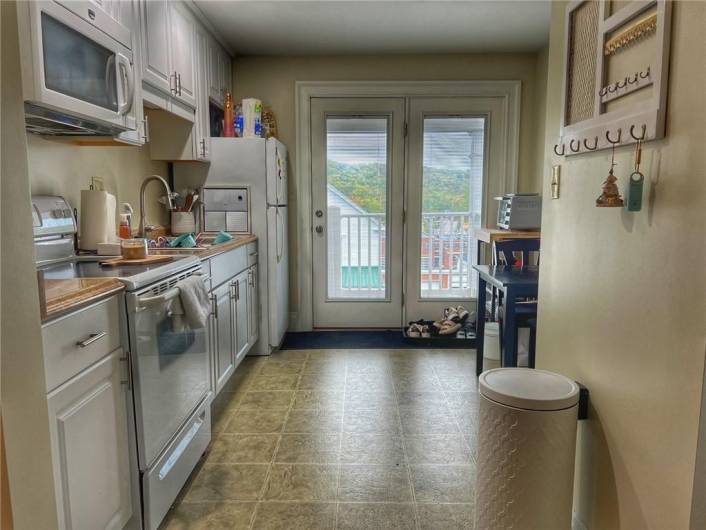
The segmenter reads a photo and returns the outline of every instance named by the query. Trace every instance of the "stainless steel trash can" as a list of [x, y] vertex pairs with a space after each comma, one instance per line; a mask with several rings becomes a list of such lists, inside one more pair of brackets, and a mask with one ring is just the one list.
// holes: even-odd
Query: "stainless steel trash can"
[[579, 392], [579, 387], [575, 382], [561, 375], [546, 371], [523, 368], [499, 368], [483, 372], [479, 378], [480, 410], [475, 497], [475, 530], [566, 530], [571, 528], [574, 464]]

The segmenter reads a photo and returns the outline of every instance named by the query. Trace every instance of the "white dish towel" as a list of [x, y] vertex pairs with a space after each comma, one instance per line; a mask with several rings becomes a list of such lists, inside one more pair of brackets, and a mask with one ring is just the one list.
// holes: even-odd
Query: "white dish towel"
[[176, 286], [180, 291], [180, 297], [187, 322], [192, 329], [204, 328], [207, 324], [209, 315], [211, 311], [211, 302], [203, 280], [201, 276], [191, 276], [178, 282]]

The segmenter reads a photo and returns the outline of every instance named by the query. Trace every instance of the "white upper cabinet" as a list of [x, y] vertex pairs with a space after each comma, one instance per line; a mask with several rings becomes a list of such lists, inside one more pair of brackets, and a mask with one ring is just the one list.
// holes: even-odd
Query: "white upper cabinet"
[[196, 21], [184, 3], [180, 2], [170, 2], [171, 42], [170, 48], [172, 69], [175, 77], [173, 94], [178, 99], [189, 106], [196, 107], [196, 63], [195, 59], [196, 51]]
[[142, 63], [142, 81], [166, 93], [171, 93], [172, 81], [170, 65], [169, 34], [169, 8], [166, 0], [140, 1], [140, 20]]
[[194, 129], [195, 133], [194, 158], [202, 161], [206, 161], [210, 160], [211, 143], [210, 138], [209, 99], [209, 71], [210, 62], [209, 60], [210, 48], [209, 44], [210, 36], [201, 26], [197, 27], [196, 38], [197, 63], [200, 67], [197, 72], [197, 102], [196, 117]]
[[223, 86], [222, 82], [223, 76], [223, 65], [221, 48], [215, 39], [209, 39], [209, 73], [208, 77], [209, 97], [214, 103], [221, 107], [224, 105], [224, 94], [222, 90]]
[[196, 73], [198, 66], [195, 61], [195, 39], [196, 21], [187, 7], [183, 2], [172, 2], [164, 0], [141, 0], [140, 10], [142, 45], [142, 67], [143, 81], [167, 95], [192, 108], [196, 107]]
[[230, 55], [225, 51], [215, 39], [210, 39], [209, 66], [209, 77], [208, 87], [210, 100], [219, 107], [223, 107], [226, 92], [231, 92], [231, 78], [232, 74], [231, 59]]

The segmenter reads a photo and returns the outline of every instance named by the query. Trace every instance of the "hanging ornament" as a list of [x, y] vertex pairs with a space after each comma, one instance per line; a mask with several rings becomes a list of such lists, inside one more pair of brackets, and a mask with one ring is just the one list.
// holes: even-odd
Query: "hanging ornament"
[[614, 176], [613, 169], [616, 164], [614, 160], [615, 144], [614, 142], [612, 146], [611, 165], [607, 178], [603, 183], [601, 195], [596, 200], [596, 207], [623, 207], [624, 201], [620, 195], [618, 187], [616, 183], [618, 179]]

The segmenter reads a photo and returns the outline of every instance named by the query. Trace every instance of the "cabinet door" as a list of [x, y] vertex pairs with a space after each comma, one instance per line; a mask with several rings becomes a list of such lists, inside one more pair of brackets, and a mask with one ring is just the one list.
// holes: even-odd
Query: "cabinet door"
[[197, 47], [197, 101], [194, 131], [195, 131], [194, 138], [195, 143], [194, 148], [194, 158], [203, 161], [209, 161], [211, 148], [209, 113], [208, 78], [210, 63], [209, 58], [210, 51], [209, 40], [209, 36], [202, 28], [198, 28], [196, 33]]
[[249, 334], [249, 342], [251, 346], [255, 344], [259, 337], [259, 304], [257, 270], [257, 265], [253, 265], [248, 271], [249, 272], [248, 281], [248, 296]]
[[133, 106], [131, 114], [133, 114], [134, 126], [129, 130], [119, 134], [116, 138], [119, 141], [133, 145], [142, 145], [148, 141], [148, 136], [147, 121], [144, 112], [143, 105], [142, 84], [137, 73], [142, 71], [142, 62], [141, 54], [139, 53], [141, 41], [139, 27], [139, 8], [137, 2], [119, 2], [118, 5], [119, 20], [132, 30], [132, 49], [136, 51], [133, 55], [133, 62], [136, 73], [133, 90]]
[[222, 93], [224, 98], [226, 93], [232, 93], [231, 87], [232, 81], [231, 77], [232, 73], [231, 57], [225, 50], [221, 50], [222, 80], [221, 78]]
[[127, 410], [127, 368], [121, 364], [122, 350], [116, 350], [49, 394], [48, 405], [54, 476], [60, 529], [122, 529], [133, 514], [130, 486], [131, 482], [129, 456]]
[[170, 68], [169, 29], [169, 6], [167, 0], [141, 0], [140, 5], [140, 19], [142, 62], [142, 78], [144, 82], [149, 84], [167, 94], [172, 94], [173, 81], [172, 76], [173, 72]]
[[233, 282], [235, 290], [234, 295], [235, 324], [236, 334], [235, 363], [237, 364], [247, 352], [250, 346], [248, 325], [250, 317], [248, 311], [248, 271], [246, 270], [237, 275]]
[[209, 41], [210, 52], [209, 50], [209, 98], [215, 103], [222, 108], [224, 103], [224, 95], [222, 91], [223, 85], [222, 81], [223, 77], [221, 55], [221, 47], [212, 37]]
[[170, 12], [171, 28], [170, 35], [171, 68], [176, 74], [175, 98], [194, 108], [196, 104], [195, 26], [195, 20], [183, 2], [169, 2]]
[[232, 287], [230, 283], [227, 283], [214, 290], [216, 309], [215, 316], [216, 339], [215, 343], [216, 347], [216, 390], [219, 392], [234, 370], [233, 361], [234, 337], [233, 319], [234, 319], [233, 309], [231, 303], [231, 297]]

